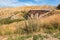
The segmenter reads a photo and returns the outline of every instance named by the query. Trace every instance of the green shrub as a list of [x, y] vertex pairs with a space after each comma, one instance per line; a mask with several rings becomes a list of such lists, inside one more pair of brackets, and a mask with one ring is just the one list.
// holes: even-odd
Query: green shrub
[[60, 3], [57, 7], [57, 9], [59, 9], [60, 11]]
[[3, 18], [5, 19], [0, 19], [0, 24], [9, 24], [14, 22], [18, 22], [23, 20], [25, 19], [20, 20], [22, 19], [16, 19], [12, 20], [9, 18]]
[[21, 11], [22, 14], [23, 12], [23, 17], [26, 19], [28, 19], [28, 12], [24, 11]]
[[39, 38], [39, 36], [38, 35], [34, 35], [33, 38], [33, 40], [38, 40]]
[[53, 37], [60, 39], [60, 33], [53, 35]]

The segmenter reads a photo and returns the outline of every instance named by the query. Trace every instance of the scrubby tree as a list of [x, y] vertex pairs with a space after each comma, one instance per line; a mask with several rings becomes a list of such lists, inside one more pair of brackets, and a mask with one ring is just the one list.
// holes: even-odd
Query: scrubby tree
[[60, 3], [57, 7], [57, 9], [59, 9], [60, 11]]
[[21, 11], [22, 14], [23, 12], [23, 17], [26, 19], [28, 19], [28, 12], [24, 11]]

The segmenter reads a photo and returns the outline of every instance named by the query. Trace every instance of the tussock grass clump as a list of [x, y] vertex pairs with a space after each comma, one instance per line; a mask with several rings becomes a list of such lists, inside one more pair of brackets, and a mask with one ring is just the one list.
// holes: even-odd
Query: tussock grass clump
[[[36, 33], [36, 32], [51, 33], [53, 34], [53, 33], [59, 33], [60, 30], [60, 20], [59, 17], [60, 17], [60, 14], [53, 14], [54, 15], [48, 16], [48, 17], [41, 17], [41, 18], [35, 16], [34, 18], [29, 18], [27, 20], [24, 20], [24, 22], [21, 21], [19, 20], [11, 20], [8, 18], [8, 19], [1, 20], [1, 22], [0, 23], [2, 23], [2, 24], [7, 24], [8, 26], [6, 26], [7, 28], [1, 27], [0, 30], [1, 31], [0, 34], [2, 34], [3, 31], [3, 34], [6, 34], [7, 35], [7, 34], [31, 34], [31, 33]], [[9, 23], [11, 23], [11, 22], [18, 22], [15, 24], [16, 26], [10, 26], [10, 24]], [[11, 30], [11, 29], [14, 29], [14, 30]], [[10, 28], [13, 27], [13, 28]], [[21, 22], [19, 23], [19, 22]], [[1, 29], [1, 28], [3, 28]], [[5, 22], [6, 22], [6, 23]], [[22, 23], [22, 24], [21, 23]], [[15, 28], [15, 29], [14, 29]]]
[[[45, 18], [41, 18], [41, 21], [38, 17], [38, 19], [27, 19], [29, 20], [25, 23], [25, 27], [22, 29], [26, 32], [24, 33], [30, 33], [37, 32], [41, 31], [41, 28], [44, 32], [51, 33], [55, 33], [57, 29], [59, 32], [60, 28], [60, 25], [57, 20], [60, 20], [58, 18], [59, 14], [53, 14], [53, 15]], [[52, 17], [53, 17], [53, 18], [52, 19]], [[55, 21], [55, 19], [56, 19], [56, 20]]]

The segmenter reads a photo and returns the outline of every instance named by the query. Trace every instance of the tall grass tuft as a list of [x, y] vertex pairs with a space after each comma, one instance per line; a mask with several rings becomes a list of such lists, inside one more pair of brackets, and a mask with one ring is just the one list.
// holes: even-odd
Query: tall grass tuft
[[[13, 21], [13, 22], [18, 22], [15, 24], [16, 25], [16, 27], [13, 26], [13, 28], [15, 28], [16, 29], [11, 31], [11, 29], [9, 29], [11, 26], [9, 26], [7, 28], [4, 29], [4, 28], [2, 28], [2, 27], [0, 28], [0, 34], [3, 34], [1, 32], [3, 32], [4, 34], [30, 34], [30, 33], [36, 33], [39, 32], [40, 33], [40, 32], [44, 32], [44, 33], [55, 33], [60, 31], [60, 20], [59, 17], [60, 17], [60, 14], [53, 14], [54, 15], [48, 16], [48, 17], [41, 17], [41, 18], [37, 17], [37, 15], [35, 15], [35, 17], [32, 18], [29, 18], [27, 20], [24, 20], [24, 22], [21, 21], [21, 22], [20, 22], [20, 20], [15, 20], [15, 21]], [[11, 20], [9, 23], [12, 22]], [[23, 23], [22, 25], [21, 23]], [[7, 22], [7, 21], [4, 21]], [[10, 19], [9, 19], [10, 20]], [[20, 22], [20, 23], [19, 22]], [[18, 25], [19, 24], [19, 25]], [[2, 29], [1, 28], [2, 28]], [[57, 31], [58, 30], [58, 31]]]

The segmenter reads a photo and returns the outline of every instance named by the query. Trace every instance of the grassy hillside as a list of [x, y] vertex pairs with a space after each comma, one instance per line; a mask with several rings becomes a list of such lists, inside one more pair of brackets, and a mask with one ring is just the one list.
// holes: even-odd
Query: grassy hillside
[[[0, 40], [50, 40], [51, 39], [56, 40], [60, 40], [60, 18], [59, 20], [60, 14], [60, 10], [55, 10], [55, 8], [54, 7], [46, 6], [40, 6], [42, 7], [38, 6], [34, 6], [30, 7], [32, 6], [26, 6], [28, 7], [24, 7], [10, 8], [0, 8]], [[24, 13], [27, 12], [27, 10], [33, 10], [31, 9], [36, 10], [34, 9], [38, 10], [43, 9], [47, 9], [53, 10], [54, 8], [54, 11], [47, 12], [49, 13], [43, 17], [38, 17], [36, 16], [31, 19], [32, 18], [28, 18], [27, 20], [24, 18], [25, 14]], [[23, 13], [24, 12], [20, 12], [23, 11], [25, 12]], [[50, 8], [51, 8], [52, 9], [50, 9]], [[44, 15], [44, 14], [43, 13], [43, 15]]]
[[8, 17], [15, 14], [16, 13], [18, 13], [17, 16], [21, 16], [18, 14], [21, 14], [21, 11], [25, 11], [34, 10], [47, 9], [55, 9], [55, 7], [51, 6], [23, 6], [25, 7], [21, 7], [11, 8], [0, 8], [0, 18], [3, 18]]

